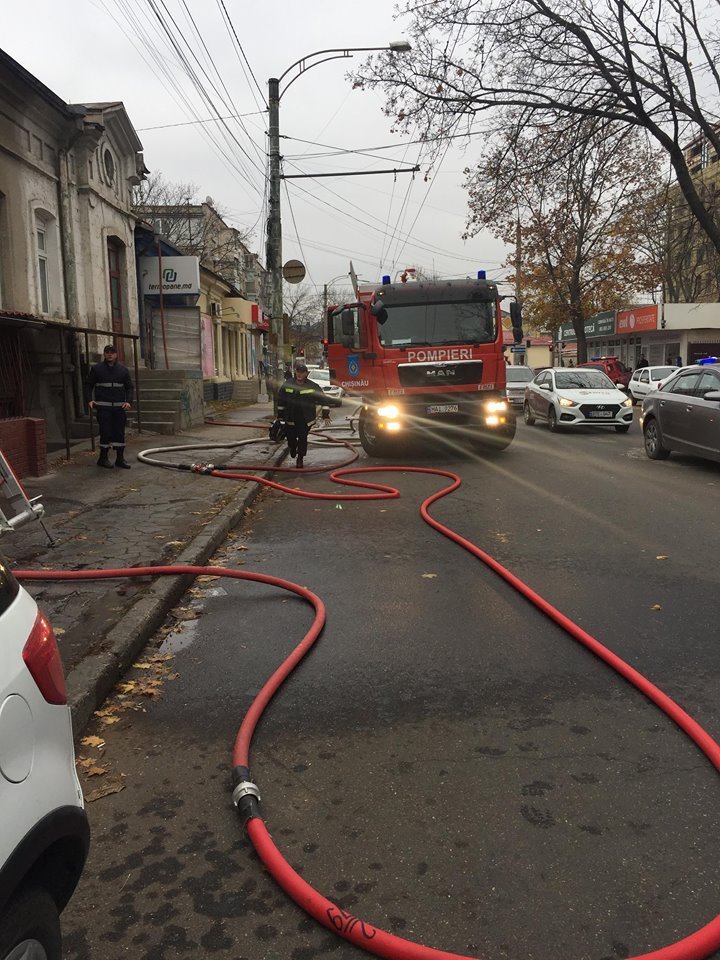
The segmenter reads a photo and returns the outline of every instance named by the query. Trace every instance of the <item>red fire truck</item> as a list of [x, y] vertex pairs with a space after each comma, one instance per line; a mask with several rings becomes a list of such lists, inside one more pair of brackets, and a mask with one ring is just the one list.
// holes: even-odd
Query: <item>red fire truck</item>
[[[357, 289], [358, 302], [333, 308], [328, 317], [328, 362], [332, 382], [363, 403], [358, 426], [361, 442], [368, 455], [387, 455], [402, 437], [413, 434], [441, 437], [454, 444], [479, 450], [499, 450], [509, 445], [515, 434], [515, 417], [505, 399], [505, 367], [498, 288], [479, 271], [478, 279], [393, 283], [385, 276], [382, 285]], [[522, 338], [518, 315], [513, 311], [517, 339]]]

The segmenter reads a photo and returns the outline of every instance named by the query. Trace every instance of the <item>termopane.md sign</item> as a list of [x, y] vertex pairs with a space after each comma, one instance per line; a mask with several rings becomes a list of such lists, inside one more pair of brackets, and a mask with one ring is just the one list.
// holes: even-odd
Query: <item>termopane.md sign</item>
[[168, 257], [156, 258], [146, 257], [139, 260], [143, 295], [159, 295], [161, 291], [163, 295], [177, 294], [188, 295], [196, 295], [200, 293], [199, 261], [197, 257]]

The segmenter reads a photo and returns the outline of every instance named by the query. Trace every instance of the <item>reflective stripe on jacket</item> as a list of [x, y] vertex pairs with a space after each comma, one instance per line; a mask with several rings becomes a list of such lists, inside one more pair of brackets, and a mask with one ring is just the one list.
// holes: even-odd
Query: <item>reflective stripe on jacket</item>
[[86, 398], [88, 402], [94, 399], [97, 403], [105, 406], [132, 402], [133, 396], [133, 385], [128, 368], [116, 361], [114, 365], [108, 365], [104, 360], [91, 367], [86, 383]]
[[341, 400], [327, 396], [318, 384], [308, 379], [301, 383], [293, 378], [284, 382], [280, 387], [278, 393], [278, 415], [280, 419], [296, 424], [301, 423], [308, 424], [316, 418], [316, 407], [341, 406]]

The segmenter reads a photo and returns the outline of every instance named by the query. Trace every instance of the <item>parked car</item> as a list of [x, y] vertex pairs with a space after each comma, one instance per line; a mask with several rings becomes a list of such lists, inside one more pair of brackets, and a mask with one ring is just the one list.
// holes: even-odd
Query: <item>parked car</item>
[[513, 405], [522, 406], [524, 402], [525, 390], [526, 385], [533, 379], [534, 373], [531, 368], [524, 366], [511, 366], [507, 365], [505, 370], [506, 376], [506, 399]]
[[677, 372], [678, 367], [667, 366], [649, 366], [642, 368], [638, 368], [633, 372], [629, 382], [628, 388], [633, 400], [641, 402], [650, 390], [657, 389], [660, 384], [665, 381]]
[[652, 460], [666, 459], [674, 451], [720, 461], [720, 364], [716, 361], [684, 368], [659, 388], [648, 394], [643, 402], [641, 420], [646, 454]]
[[613, 426], [617, 432], [624, 433], [628, 431], [633, 419], [632, 402], [601, 370], [577, 368], [553, 368], [540, 372], [526, 388], [523, 407], [524, 421], [532, 426], [538, 418], [546, 420], [549, 428], [553, 432], [559, 430], [561, 426]]
[[318, 368], [309, 373], [309, 377], [322, 388], [325, 393], [334, 398], [340, 398], [344, 395], [342, 388], [331, 384], [329, 371]]
[[627, 387], [629, 383], [631, 375], [631, 371], [616, 357], [600, 357], [584, 363], [578, 364], [578, 368], [590, 368], [600, 370], [605, 373], [614, 384], [621, 385]]
[[89, 842], [89, 831], [80, 785], [76, 774], [71, 723], [60, 656], [51, 627], [28, 593], [20, 586], [0, 556], [0, 809], [3, 813], [0, 834], [0, 960], [61, 960], [60, 915], [75, 889], [85, 863]]

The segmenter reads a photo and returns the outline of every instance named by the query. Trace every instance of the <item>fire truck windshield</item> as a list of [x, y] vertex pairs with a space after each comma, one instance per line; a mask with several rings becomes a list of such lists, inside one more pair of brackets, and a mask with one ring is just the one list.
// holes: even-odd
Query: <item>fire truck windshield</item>
[[380, 341], [385, 347], [399, 347], [417, 345], [431, 345], [485, 343], [495, 342], [497, 332], [495, 306], [494, 301], [483, 301], [475, 300], [471, 302], [432, 302], [392, 304], [386, 302], [387, 320], [377, 328]]

